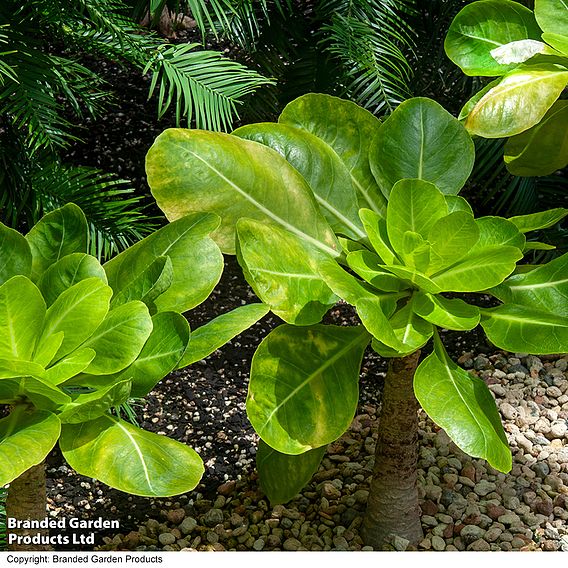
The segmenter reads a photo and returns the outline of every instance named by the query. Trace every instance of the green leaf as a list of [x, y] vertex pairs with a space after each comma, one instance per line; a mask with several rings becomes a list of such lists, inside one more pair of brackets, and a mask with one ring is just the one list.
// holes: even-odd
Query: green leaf
[[23, 406], [15, 408], [9, 416], [0, 420], [0, 487], [11, 482], [33, 466], [42, 462], [54, 446], [59, 438], [61, 427], [59, 419], [50, 412], [36, 410], [31, 413], [26, 413]]
[[547, 33], [560, 34], [564, 34], [568, 33], [568, 6], [564, 0], [535, 0], [534, 14], [539, 25], [542, 30]]
[[334, 232], [356, 239], [365, 237], [358, 214], [359, 207], [349, 171], [332, 147], [316, 136], [304, 130], [286, 124], [262, 123], [248, 125], [238, 129], [232, 133], [242, 138], [258, 142], [275, 150], [281, 155], [297, 170], [301, 173], [313, 192], [321, 210]]
[[459, 12], [450, 25], [444, 44], [445, 51], [449, 58], [462, 69], [466, 75], [475, 76], [501, 76], [511, 69], [512, 65], [504, 65], [495, 60], [491, 53], [495, 49], [515, 41], [530, 39], [539, 40], [541, 33], [532, 11], [518, 3], [508, 0], [481, 0], [467, 5]]
[[162, 294], [170, 287], [173, 280], [173, 267], [170, 257], [166, 256], [160, 256], [135, 278], [131, 280], [114, 295], [111, 301], [111, 307], [115, 307], [133, 300], [139, 300], [146, 304], [152, 314], [156, 312], [154, 300]]
[[516, 226], [521, 233], [525, 233], [536, 230], [548, 228], [554, 225], [563, 219], [568, 213], [568, 209], [564, 208], [557, 208], [531, 214], [512, 217], [507, 219]]
[[88, 230], [86, 218], [80, 208], [70, 203], [47, 214], [33, 227], [25, 237], [30, 247], [32, 254], [32, 280], [37, 280], [42, 273], [53, 264], [65, 256], [76, 252], [87, 253]]
[[357, 407], [359, 370], [364, 350], [369, 340], [369, 335], [362, 326], [352, 327], [322, 326], [298, 327], [283, 325], [275, 329], [262, 341], [253, 358], [247, 403], [247, 414], [255, 430], [266, 443], [283, 453], [296, 455], [327, 444], [336, 439], [345, 432], [353, 418]]
[[74, 253], [63, 257], [58, 261], [51, 265], [41, 276], [38, 281], [38, 286], [49, 308], [60, 294], [77, 283], [88, 278], [98, 278], [105, 284], [108, 282], [103, 268], [95, 257], [82, 253]]
[[318, 266], [319, 273], [329, 287], [336, 295], [344, 300], [349, 304], [354, 305], [362, 298], [373, 298], [377, 295], [375, 290], [346, 271], [333, 259], [327, 259]]
[[119, 406], [127, 401], [130, 395], [131, 387], [131, 382], [128, 380], [117, 382], [113, 382], [113, 384], [90, 393], [76, 395], [72, 397], [72, 401], [66, 404], [61, 407], [59, 417], [62, 423], [67, 424], [77, 424], [91, 421], [105, 414], [110, 408]]
[[471, 252], [478, 251], [493, 246], [511, 246], [516, 247], [520, 250], [523, 250], [526, 240], [524, 236], [514, 224], [509, 220], [498, 217], [489, 216], [476, 219], [475, 222], [479, 231], [479, 239], [476, 244], [472, 247]]
[[463, 258], [479, 240], [480, 232], [478, 225], [470, 213], [462, 211], [456, 211], [436, 221], [430, 228], [428, 239], [431, 246], [430, 255], [430, 262], [426, 274], [431, 275]]
[[513, 272], [517, 261], [521, 259], [523, 255], [522, 251], [516, 247], [495, 245], [479, 249], [471, 252], [459, 261], [431, 278], [440, 291], [467, 292], [482, 291], [497, 285]]
[[54, 359], [63, 342], [65, 332], [61, 331], [51, 335], [44, 340], [39, 342], [33, 356], [33, 361], [43, 367], [47, 367]]
[[426, 272], [430, 263], [430, 258], [431, 248], [430, 243], [419, 234], [413, 231], [406, 231], [403, 235], [400, 255], [407, 267], [414, 269], [420, 272]]
[[471, 97], [462, 108], [458, 116], [458, 121], [464, 121], [475, 107], [480, 100], [494, 87], [498, 85], [501, 81], [501, 76], [497, 79], [492, 81], [486, 85], [480, 90]]
[[133, 301], [122, 305], [110, 311], [102, 322], [82, 346], [94, 349], [97, 355], [87, 368], [85, 373], [105, 375], [118, 372], [130, 365], [139, 355], [145, 343], [152, 331], [152, 319], [145, 304], [139, 301]]
[[522, 63], [530, 59], [535, 55], [540, 54], [557, 55], [557, 52], [541, 41], [529, 39], [519, 40], [497, 47], [490, 52], [492, 57], [499, 63], [503, 65], [516, 64]]
[[521, 176], [543, 176], [551, 174], [564, 167], [568, 164], [568, 101], [562, 100], [554, 103], [540, 122], [531, 128], [509, 139], [505, 145], [504, 158], [508, 171], [514, 175]]
[[24, 377], [4, 378], [0, 379], [0, 404], [17, 404], [24, 400], [30, 401], [38, 408], [46, 410], [54, 410], [60, 405], [70, 401], [70, 397], [39, 376], [22, 376]]
[[395, 336], [401, 344], [400, 351], [402, 355], [410, 354], [424, 346], [433, 334], [433, 327], [431, 323], [418, 316], [413, 309], [416, 296], [415, 294], [403, 308], [398, 310], [390, 317], [389, 322], [393, 329]]
[[439, 219], [447, 215], [447, 206], [444, 196], [436, 186], [431, 183], [416, 179], [405, 179], [398, 182], [393, 186], [389, 201], [387, 213], [387, 228], [389, 240], [395, 251], [399, 253], [403, 253], [403, 235], [408, 231], [417, 233], [425, 239], [429, 237], [430, 230]]
[[204, 472], [202, 460], [194, 450], [180, 443], [163, 436], [144, 431], [109, 414], [92, 421], [75, 425], [67, 424], [63, 426], [60, 442], [61, 451], [71, 467], [81, 474], [98, 479], [109, 486], [131, 494], [152, 497], [164, 497], [176, 495], [190, 491], [196, 487]]
[[499, 286], [489, 292], [506, 303], [517, 304], [550, 312], [559, 316], [568, 317], [568, 253], [544, 265], [535, 268], [529, 272], [513, 275]]
[[[123, 293], [123, 298], [133, 295], [133, 299], [141, 299], [150, 293], [150, 298], [158, 311], [175, 311], [181, 313], [193, 308], [205, 300], [219, 281], [224, 265], [221, 253], [209, 234], [217, 228], [219, 223], [218, 217], [210, 213], [198, 213], [184, 217], [165, 226], [121, 253], [108, 262], [104, 266], [110, 285], [117, 294]], [[171, 284], [165, 289], [170, 273], [164, 265], [164, 271], [157, 275], [161, 261], [156, 260], [161, 257], [170, 257], [173, 273]], [[134, 298], [137, 293], [142, 298]]]
[[388, 318], [392, 315], [393, 310], [389, 309], [389, 306], [377, 298], [364, 298], [357, 302], [356, 307], [357, 313], [366, 329], [377, 339], [397, 352], [405, 351], [402, 343], [395, 333], [393, 327]]
[[518, 134], [530, 128], [541, 121], [548, 110], [558, 98], [568, 82], [568, 71], [565, 67], [558, 65], [541, 63], [532, 65], [525, 64], [521, 65], [503, 77], [500, 83], [484, 95], [470, 112], [465, 121], [465, 126], [470, 133], [488, 138], [499, 138]]
[[360, 209], [359, 214], [370, 242], [372, 246], [385, 264], [395, 264], [397, 259], [388, 237], [386, 220], [381, 217], [375, 212], [368, 209]]
[[25, 238], [17, 231], [8, 227], [0, 222], [0, 285], [14, 276], [20, 275], [30, 277], [31, 273], [32, 257], [30, 248]]
[[177, 368], [183, 368], [207, 357], [212, 353], [249, 328], [269, 312], [268, 306], [260, 303], [254, 303], [239, 307], [215, 318], [192, 332], [189, 344]]
[[527, 241], [523, 250], [523, 252], [526, 252], [532, 250], [545, 250], [547, 251], [556, 249], [556, 247], [552, 245], [550, 245], [546, 243], [534, 241]]
[[287, 105], [279, 118], [279, 122], [305, 130], [328, 144], [345, 164], [351, 176], [353, 186], [358, 195], [359, 207], [365, 207], [382, 214], [386, 209], [386, 202], [374, 178], [369, 165], [368, 155], [371, 143], [381, 125], [380, 121], [368, 111], [352, 102], [328, 95], [309, 93], [298, 98]]
[[434, 422], [444, 429], [458, 447], [471, 456], [485, 459], [494, 468], [505, 473], [510, 472], [512, 465], [512, 458], [497, 408], [491, 392], [481, 379], [468, 373], [456, 365], [448, 356], [436, 333], [434, 341], [436, 350], [419, 365], [414, 378], [414, 390], [419, 403]]
[[37, 287], [26, 276], [15, 276], [0, 286], [0, 351], [0, 358], [13, 358], [25, 360], [31, 360], [43, 324], [46, 311], [45, 303]]
[[482, 310], [481, 324], [489, 340], [498, 347], [505, 350], [515, 352], [527, 352], [535, 355], [564, 353], [568, 351], [568, 318], [563, 316], [523, 305], [505, 304], [495, 308]]
[[11, 358], [0, 358], [0, 379], [33, 376], [43, 378], [45, 374], [45, 369], [40, 365], [34, 362], [33, 362]]
[[426, 293], [416, 295], [412, 308], [415, 313], [427, 321], [436, 326], [447, 329], [460, 331], [473, 329], [480, 323], [480, 311], [476, 306], [470, 305], [460, 299], [448, 299], [436, 294], [436, 296]]
[[298, 455], [290, 455], [279, 452], [260, 440], [256, 457], [256, 464], [261, 488], [268, 498], [272, 506], [288, 502], [297, 495], [310, 480], [319, 467], [326, 450], [325, 446], [307, 451]]
[[221, 225], [212, 235], [223, 252], [235, 254], [235, 224], [242, 217], [273, 222], [331, 254], [337, 254], [338, 243], [331, 229], [319, 211], [319, 207], [306, 181], [286, 160], [275, 151], [261, 144], [226, 134], [192, 130], [168, 129], [157, 138], [147, 155], [146, 166], [148, 182], [159, 206], [170, 220], [198, 211], [210, 211], [221, 215]]
[[401, 103], [380, 129], [371, 146], [369, 156], [372, 171], [384, 195], [388, 197], [394, 184], [403, 179], [419, 179], [435, 184], [443, 194], [457, 194], [464, 185], [472, 170], [474, 161], [474, 147], [473, 142], [461, 123], [434, 101], [424, 98], [414, 98]]
[[396, 292], [401, 290], [402, 284], [398, 278], [391, 273], [379, 268], [382, 261], [377, 255], [367, 250], [359, 250], [348, 254], [346, 258], [347, 263], [352, 270], [367, 282], [379, 290]]
[[547, 43], [557, 50], [565, 55], [568, 55], [568, 35], [563, 34], [550, 33], [546, 32], [542, 34], [542, 39]]
[[440, 287], [431, 279], [424, 274], [414, 269], [403, 266], [395, 266], [383, 265], [380, 267], [394, 274], [405, 281], [410, 285], [416, 288], [422, 289], [423, 291], [436, 294], [442, 291]]
[[56, 354], [56, 358], [61, 358], [74, 350], [91, 336], [104, 319], [108, 311], [112, 292], [111, 288], [98, 278], [89, 278], [79, 282], [60, 294], [47, 311], [42, 335], [38, 347], [38, 351], [43, 350], [46, 342], [50, 341], [50, 336], [60, 332], [64, 332], [64, 339]]
[[319, 322], [328, 309], [337, 302], [337, 298], [319, 274], [318, 267], [329, 256], [308, 242], [302, 240], [292, 233], [270, 223], [265, 223], [250, 219], [241, 219], [237, 225], [238, 243], [237, 254], [247, 280], [259, 298], [278, 316], [287, 322], [299, 325], [309, 325]]
[[132, 379], [132, 397], [144, 397], [154, 388], [156, 384], [178, 366], [178, 363], [187, 347], [190, 336], [189, 324], [183, 316], [174, 312], [160, 312], [152, 317], [152, 332], [135, 361], [117, 376], [115, 380]]
[[96, 355], [95, 351], [91, 349], [86, 348], [80, 349], [73, 352], [59, 361], [53, 366], [47, 369], [45, 373], [45, 377], [47, 381], [54, 385], [58, 385], [66, 381], [84, 371], [89, 365]]

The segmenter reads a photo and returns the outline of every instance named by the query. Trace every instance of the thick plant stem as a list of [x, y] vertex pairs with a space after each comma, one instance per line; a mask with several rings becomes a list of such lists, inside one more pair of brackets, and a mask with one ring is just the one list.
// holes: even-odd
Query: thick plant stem
[[408, 356], [390, 360], [383, 395], [383, 401], [379, 426], [379, 434], [376, 447], [374, 472], [366, 511], [361, 532], [365, 544], [380, 550], [395, 535], [406, 539], [415, 546], [423, 537], [417, 491], [418, 428], [418, 403], [413, 392], [413, 378], [418, 362], [420, 350]]
[[[28, 520], [42, 520], [46, 518], [46, 508], [47, 502], [46, 491], [45, 461], [24, 472], [10, 484], [6, 504], [7, 519]], [[13, 542], [9, 544], [9, 549], [15, 551], [33, 551], [51, 550], [50, 545], [40, 544], [20, 544]], [[32, 537], [39, 535], [45, 537], [49, 534], [47, 529], [8, 529], [8, 535], [13, 534], [21, 536], [28, 535]]]

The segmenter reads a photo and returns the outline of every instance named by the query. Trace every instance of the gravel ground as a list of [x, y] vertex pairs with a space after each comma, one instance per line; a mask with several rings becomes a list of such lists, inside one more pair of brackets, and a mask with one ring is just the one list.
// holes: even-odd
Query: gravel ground
[[[489, 356], [466, 353], [460, 359], [460, 363], [485, 380], [496, 399], [513, 453], [513, 470], [508, 474], [497, 472], [484, 461], [470, 458], [455, 446], [446, 434], [421, 413], [419, 426], [420, 433], [419, 489], [424, 537], [417, 550], [503, 551], [516, 550], [568, 551], [568, 380], [566, 374], [568, 358], [542, 358], [497, 352]], [[358, 534], [367, 497], [374, 456], [380, 404], [362, 403], [348, 433], [330, 446], [319, 470], [305, 490], [287, 505], [271, 507], [258, 487], [256, 476], [247, 458], [240, 460], [247, 474], [229, 478], [211, 495], [193, 493], [164, 504], [160, 512], [133, 531], [104, 538], [102, 549], [181, 550], [366, 550]], [[406, 551], [409, 541], [396, 537], [389, 547]]]

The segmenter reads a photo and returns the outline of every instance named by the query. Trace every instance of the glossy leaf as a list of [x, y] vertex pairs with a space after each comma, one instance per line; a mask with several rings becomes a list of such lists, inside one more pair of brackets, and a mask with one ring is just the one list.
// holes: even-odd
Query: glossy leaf
[[398, 261], [388, 237], [386, 220], [373, 211], [368, 209], [361, 209], [359, 214], [370, 242], [372, 246], [385, 264], [394, 264]]
[[457, 211], [439, 219], [431, 226], [428, 237], [430, 245], [430, 260], [426, 274], [431, 275], [447, 267], [463, 258], [479, 240], [480, 231], [473, 217], [469, 212]]
[[521, 233], [526, 233], [535, 230], [544, 229], [553, 226], [564, 218], [568, 213], [568, 209], [564, 208], [557, 208], [531, 214], [512, 217], [507, 219], [516, 226]]
[[372, 288], [349, 273], [333, 259], [327, 259], [318, 266], [319, 273], [331, 290], [340, 298], [354, 306], [361, 298], [375, 298], [377, 291]]
[[194, 130], [168, 129], [157, 138], [147, 155], [146, 166], [148, 182], [159, 206], [171, 221], [188, 214], [200, 211], [213, 212], [221, 215], [221, 225], [212, 235], [223, 252], [235, 254], [235, 224], [241, 217], [273, 222], [334, 255], [338, 247], [334, 234], [322, 215], [312, 192], [303, 177], [277, 152], [261, 144], [226, 134]]
[[112, 297], [111, 306], [115, 307], [133, 300], [139, 300], [146, 304], [152, 314], [156, 312], [154, 300], [167, 290], [171, 285], [173, 278], [173, 269], [170, 257], [165, 256], [161, 256], [149, 265], [137, 278], [132, 280], [116, 294]]
[[394, 274], [405, 281], [409, 285], [430, 293], [436, 294], [442, 291], [442, 290], [435, 281], [424, 274], [414, 269], [404, 266], [395, 266], [383, 265], [382, 268]]
[[552, 245], [550, 245], [546, 243], [535, 241], [527, 241], [523, 249], [523, 253], [532, 250], [545, 250], [547, 251], [556, 249], [556, 247]]
[[414, 98], [401, 103], [380, 129], [371, 146], [369, 156], [372, 171], [383, 193], [388, 197], [394, 184], [403, 179], [419, 179], [435, 184], [443, 194], [457, 194], [464, 185], [472, 170], [474, 161], [474, 149], [473, 142], [461, 123], [434, 101], [424, 98]]
[[465, 452], [472, 456], [486, 459], [492, 467], [503, 472], [509, 472], [512, 466], [512, 457], [494, 399], [488, 388], [480, 378], [469, 374], [454, 363], [447, 354], [437, 335], [435, 335], [435, 351], [419, 365], [414, 378], [414, 390], [417, 398], [422, 407], [434, 422], [444, 429], [450, 438]]
[[568, 6], [565, 0], [535, 0], [534, 11], [536, 19], [541, 29], [546, 33], [563, 34], [568, 34]]
[[512, 303], [550, 312], [559, 316], [568, 317], [568, 252], [544, 265], [535, 268], [529, 272], [514, 275], [507, 279], [504, 283], [489, 291], [494, 295], [507, 304]]
[[399, 279], [391, 273], [384, 270], [379, 267], [382, 262], [380, 258], [376, 255], [367, 250], [359, 250], [348, 254], [346, 258], [347, 263], [354, 272], [378, 290], [395, 292], [400, 291], [403, 286]]
[[95, 257], [89, 255], [84, 253], [74, 253], [63, 257], [58, 261], [50, 266], [41, 276], [38, 281], [38, 287], [42, 293], [48, 307], [55, 301], [60, 294], [77, 283], [88, 278], [99, 278], [103, 283], [107, 283], [106, 275], [103, 268]]
[[556, 54], [555, 50], [553, 50], [543, 42], [531, 39], [525, 39], [511, 42], [495, 48], [490, 52], [492, 57], [500, 64], [505, 65], [522, 63], [528, 60], [538, 54]]
[[352, 238], [361, 238], [365, 237], [358, 214], [359, 206], [356, 194], [349, 171], [334, 149], [321, 139], [307, 131], [293, 126], [281, 123], [262, 123], [248, 125], [238, 129], [232, 133], [242, 138], [258, 142], [275, 150], [287, 160], [294, 168], [300, 172], [312, 190], [323, 214], [334, 231]]
[[30, 277], [31, 273], [32, 260], [32, 256], [30, 248], [26, 240], [19, 232], [0, 223], [0, 285], [14, 276], [20, 275]]
[[487, 93], [501, 82], [501, 76], [497, 79], [492, 81], [486, 85], [469, 99], [462, 108], [458, 116], [458, 120], [463, 121], [466, 119], [477, 104]]
[[509, 139], [505, 146], [504, 160], [510, 173], [517, 176], [543, 176], [551, 174], [564, 167], [568, 164], [568, 101], [562, 100], [554, 103], [540, 122], [531, 128]]
[[542, 39], [548, 44], [552, 46], [552, 47], [565, 55], [568, 55], [568, 35], [564, 34], [559, 34], [546, 32], [542, 34]]
[[62, 423], [73, 424], [77, 424], [90, 421], [98, 418], [106, 413], [110, 408], [119, 406], [127, 401], [130, 395], [131, 383], [128, 379], [123, 381], [114, 382], [110, 385], [90, 393], [80, 394], [74, 396], [72, 401], [61, 407], [59, 417]]
[[521, 259], [523, 255], [521, 250], [516, 247], [496, 245], [473, 251], [452, 266], [435, 275], [431, 279], [441, 291], [466, 292], [482, 291], [497, 285], [513, 272], [517, 261]]
[[467, 5], [459, 12], [452, 22], [445, 40], [444, 46], [446, 53], [451, 60], [461, 68], [466, 75], [475, 76], [497, 76], [505, 74], [513, 66], [500, 64], [491, 54], [493, 50], [515, 41], [529, 39], [540, 40], [541, 31], [534, 17], [532, 11], [518, 3], [508, 0], [481, 0]]
[[165, 377], [176, 367], [187, 347], [190, 336], [189, 324], [183, 316], [174, 312], [160, 312], [152, 317], [152, 332], [135, 361], [118, 375], [115, 380], [132, 379], [132, 389], [131, 396], [136, 397], [144, 397], [152, 390], [159, 381]]
[[150, 497], [164, 497], [184, 493], [195, 488], [199, 482], [204, 471], [202, 460], [194, 450], [164, 436], [144, 431], [126, 422], [109, 415], [106, 415], [95, 420], [77, 425], [67, 424], [63, 426], [60, 442], [62, 452], [69, 465], [80, 474], [95, 478], [112, 487], [132, 494]]
[[256, 464], [261, 488], [268, 498], [272, 506], [286, 503], [296, 496], [310, 480], [319, 467], [326, 450], [325, 446], [310, 450], [300, 455], [290, 455], [279, 452], [269, 446], [261, 439], [258, 448], [256, 456]]
[[398, 310], [390, 317], [389, 322], [393, 329], [394, 333], [401, 345], [400, 351], [402, 355], [409, 354], [424, 346], [432, 336], [433, 332], [433, 327], [431, 323], [418, 316], [413, 309], [415, 299], [414, 295], [404, 307]]
[[[160, 311], [174, 311], [182, 313], [198, 305], [206, 299], [219, 281], [223, 268], [223, 257], [217, 246], [209, 235], [218, 227], [219, 221], [218, 216], [211, 214], [197, 213], [170, 223], [118, 255], [104, 265], [110, 285], [123, 302], [126, 298], [144, 300]], [[169, 262], [157, 259], [169, 256], [173, 273], [169, 273]], [[159, 268], [164, 263], [161, 273]]]
[[9, 483], [33, 466], [42, 462], [57, 442], [61, 428], [60, 420], [51, 412], [37, 410], [28, 414], [21, 405], [12, 411], [9, 416], [0, 420], [0, 486]]
[[482, 310], [482, 317], [481, 324], [489, 340], [498, 347], [505, 350], [515, 352], [527, 352], [535, 355], [564, 353], [568, 351], [568, 317], [522, 305], [510, 304], [505, 304], [495, 308]]
[[70, 401], [70, 397], [47, 381], [39, 376], [24, 376], [22, 377], [6, 378], [0, 379], [0, 404], [17, 404], [21, 402], [23, 398], [32, 402], [35, 407], [46, 410], [53, 410], [62, 404], [65, 404]]
[[43, 367], [47, 367], [54, 359], [62, 344], [64, 337], [64, 332], [60, 331], [49, 336], [39, 342], [33, 355], [32, 360]]
[[565, 67], [558, 65], [541, 63], [532, 65], [521, 65], [506, 75], [497, 86], [487, 92], [477, 103], [465, 120], [465, 126], [470, 133], [488, 138], [499, 138], [518, 134], [532, 127], [540, 121], [562, 92], [568, 82], [568, 71]]
[[53, 366], [46, 370], [45, 377], [47, 381], [54, 385], [58, 385], [66, 381], [84, 371], [89, 365], [96, 355], [95, 351], [91, 349], [86, 348], [80, 349], [73, 352], [59, 361]]
[[395, 184], [390, 195], [387, 213], [387, 229], [389, 240], [396, 252], [401, 253], [403, 249], [403, 235], [408, 231], [417, 233], [425, 239], [429, 236], [430, 230], [439, 219], [447, 215], [447, 206], [444, 196], [434, 184], [416, 179], [404, 179]]
[[43, 378], [45, 374], [45, 369], [40, 365], [34, 362], [16, 359], [9, 357], [11, 358], [0, 358], [0, 379], [33, 376]]
[[272, 224], [264, 223], [250, 219], [242, 219], [237, 223], [238, 243], [238, 258], [246, 278], [258, 297], [277, 315], [285, 321], [299, 325], [309, 325], [319, 322], [330, 307], [336, 303], [337, 298], [319, 274], [318, 267], [328, 256], [308, 242], [302, 240], [292, 233]]
[[365, 298], [356, 303], [357, 313], [366, 329], [377, 339], [391, 348], [398, 352], [404, 351], [404, 347], [402, 343], [395, 333], [392, 325], [389, 320], [393, 310], [388, 310], [388, 305], [376, 298]]
[[266, 443], [283, 453], [296, 455], [327, 444], [336, 439], [347, 429], [353, 418], [357, 407], [359, 370], [364, 350], [369, 340], [369, 335], [363, 327], [343, 327], [317, 325], [308, 327], [298, 327], [283, 325], [274, 330], [262, 341], [253, 358], [247, 403], [247, 414], [255, 430]]
[[86, 219], [80, 208], [70, 202], [63, 207], [46, 214], [29, 232], [25, 237], [30, 247], [32, 254], [32, 280], [37, 280], [41, 274], [53, 264], [65, 256], [76, 252], [87, 253], [88, 229]]
[[60, 294], [47, 311], [42, 336], [39, 343], [38, 349], [42, 349], [51, 336], [60, 332], [64, 333], [63, 341], [57, 352], [56, 358], [61, 358], [74, 350], [91, 336], [104, 319], [108, 311], [112, 290], [98, 278], [91, 278], [81, 281]]
[[420, 272], [426, 272], [430, 263], [430, 258], [431, 248], [430, 243], [419, 234], [412, 231], [406, 231], [403, 235], [400, 255], [408, 268], [414, 269]]
[[452, 330], [470, 330], [474, 328], [479, 324], [480, 318], [480, 312], [478, 307], [468, 304], [460, 299], [447, 299], [440, 295], [433, 295], [426, 293], [415, 296], [412, 308], [415, 313], [427, 321], [439, 327]]
[[448, 214], [455, 213], [453, 212], [462, 211], [467, 212], [473, 215], [473, 211], [469, 203], [463, 197], [450, 195], [446, 195], [445, 197], [448, 210]]
[[204, 325], [192, 331], [191, 339], [183, 356], [177, 367], [183, 368], [205, 358], [228, 342], [252, 326], [270, 311], [267, 305], [259, 303], [252, 303], [237, 308], [215, 318]]
[[479, 231], [479, 238], [476, 244], [472, 248], [470, 252], [479, 251], [492, 246], [512, 246], [522, 250], [524, 247], [526, 240], [524, 236], [514, 223], [509, 220], [498, 217], [489, 216], [476, 219], [475, 223]]
[[13, 358], [25, 360], [31, 360], [36, 344], [38, 336], [41, 331], [46, 311], [45, 303], [37, 287], [26, 276], [15, 276], [0, 286], [0, 358]]
[[386, 207], [386, 202], [374, 178], [369, 165], [368, 155], [371, 143], [382, 123], [368, 111], [349, 101], [323, 94], [309, 93], [294, 100], [286, 106], [279, 118], [279, 123], [287, 124], [304, 130], [314, 135], [330, 146], [344, 163], [351, 175], [353, 186], [358, 194], [359, 206], [383, 213]]
[[115, 373], [127, 367], [138, 357], [152, 330], [152, 319], [145, 304], [139, 301], [133, 301], [122, 305], [110, 311], [102, 322], [82, 346], [90, 348], [96, 352], [96, 356], [85, 371], [86, 373], [103, 375]]

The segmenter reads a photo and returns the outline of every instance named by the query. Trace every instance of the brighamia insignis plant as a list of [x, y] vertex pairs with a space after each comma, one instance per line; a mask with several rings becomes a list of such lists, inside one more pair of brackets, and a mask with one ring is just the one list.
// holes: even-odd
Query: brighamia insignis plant
[[58, 441], [63, 456], [76, 471], [129, 493], [146, 496], [169, 496], [189, 491], [197, 485], [204, 471], [202, 460], [194, 450], [167, 437], [148, 432], [120, 419], [112, 410], [132, 397], [144, 397], [168, 372], [201, 359], [268, 312], [262, 304], [248, 305], [222, 316], [195, 331], [190, 342], [190, 328], [182, 313], [204, 301], [219, 280], [223, 267], [222, 253], [208, 234], [219, 225], [219, 218], [210, 212], [185, 216], [154, 233], [101, 266], [95, 257], [86, 254], [88, 230], [86, 219], [79, 207], [70, 204], [45, 216], [24, 236], [0, 223], [0, 404], [12, 407], [9, 415], [0, 420], [0, 487], [9, 483], [8, 516], [19, 519], [46, 517], [44, 459]]
[[558, 100], [568, 83], [568, 6], [565, 0], [535, 0], [534, 12], [517, 2], [509, 0], [480, 0], [467, 5], [456, 16], [449, 29], [445, 42], [447, 56], [469, 76], [497, 77], [465, 104], [459, 117], [471, 133], [487, 138], [499, 138], [510, 137], [505, 146], [505, 161], [510, 172], [519, 176], [548, 175], [568, 165], [568, 101]]
[[[489, 339], [500, 348], [537, 354], [563, 352], [568, 346], [568, 280], [568, 254], [544, 266], [516, 268], [526, 248], [524, 232], [551, 225], [567, 213], [563, 209], [509, 219], [490, 217], [475, 219], [467, 201], [456, 195], [468, 179], [474, 159], [473, 143], [464, 127], [438, 104], [422, 97], [404, 102], [384, 123], [353, 103], [325, 95], [308, 94], [288, 104], [277, 123], [252, 124], [229, 134], [173, 129], [160, 135], [147, 156], [148, 180], [159, 205], [171, 219], [199, 210], [219, 213], [223, 221], [213, 236], [224, 252], [237, 254], [247, 279], [259, 297], [285, 322], [262, 341], [252, 361], [247, 413], [261, 440], [257, 460], [261, 484], [273, 503], [289, 501], [313, 475], [328, 444], [346, 432], [357, 409], [360, 364], [367, 345], [390, 360], [384, 393], [373, 481], [364, 527], [366, 542], [379, 547], [392, 532], [417, 542], [421, 535], [416, 483], [418, 400], [426, 412], [464, 450], [506, 473], [511, 467], [511, 455], [494, 401], [484, 381], [460, 369], [447, 355], [437, 329], [471, 330], [481, 323]], [[319, 324], [323, 316], [340, 298], [354, 306], [363, 324], [351, 327]], [[501, 306], [484, 310], [448, 293], [484, 291], [502, 300]], [[433, 337], [434, 351], [416, 369], [421, 349]]]

